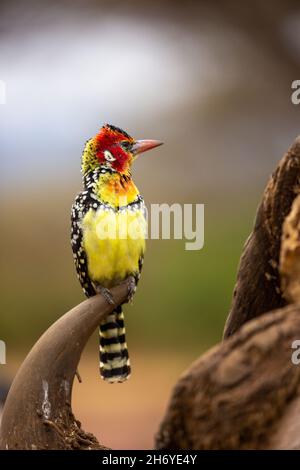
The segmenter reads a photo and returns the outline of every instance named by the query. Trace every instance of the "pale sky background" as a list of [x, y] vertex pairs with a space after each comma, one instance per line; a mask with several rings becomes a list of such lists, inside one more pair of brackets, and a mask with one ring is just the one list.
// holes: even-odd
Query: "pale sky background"
[[[103, 8], [83, 9], [83, 2], [77, 1], [69, 9], [67, 1], [60, 5], [33, 3], [36, 8], [30, 9], [17, 5], [7, 6], [1, 19], [2, 31], [0, 46], [0, 78], [6, 82], [7, 104], [0, 107], [0, 136], [2, 188], [10, 184], [12, 178], [32, 188], [54, 180], [61, 183], [79, 181], [79, 162], [84, 142], [97, 132], [99, 126], [104, 122], [110, 122], [123, 128], [138, 138], [157, 138], [166, 142], [162, 156], [148, 156], [145, 162], [136, 166], [137, 176], [144, 187], [150, 181], [165, 185], [166, 190], [171, 192], [178, 187], [178, 179], [184, 192], [217, 184], [232, 189], [259, 184], [265, 180], [272, 167], [299, 131], [298, 111], [289, 101], [291, 83], [280, 77], [280, 65], [262, 54], [255, 47], [249, 35], [216, 17], [212, 20], [210, 11], [191, 13], [189, 19], [153, 9], [152, 14], [140, 15], [138, 9], [114, 8], [103, 2]], [[282, 21], [282, 39], [295, 56], [300, 56], [300, 42], [297, 35], [299, 15]]]

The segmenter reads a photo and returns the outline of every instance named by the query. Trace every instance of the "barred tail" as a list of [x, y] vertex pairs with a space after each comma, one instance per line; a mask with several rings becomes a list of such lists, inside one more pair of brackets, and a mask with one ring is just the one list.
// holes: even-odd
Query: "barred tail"
[[131, 369], [125, 337], [124, 316], [122, 311], [122, 307], [117, 307], [100, 326], [100, 373], [102, 378], [110, 383], [123, 382], [129, 378]]

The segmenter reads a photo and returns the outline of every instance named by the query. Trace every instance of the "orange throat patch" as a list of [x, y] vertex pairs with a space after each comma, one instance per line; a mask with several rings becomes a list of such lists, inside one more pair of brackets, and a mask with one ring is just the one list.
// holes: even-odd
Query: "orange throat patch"
[[117, 173], [109, 174], [111, 173], [107, 173], [100, 176], [96, 186], [95, 191], [100, 200], [105, 203], [110, 205], [115, 208], [125, 206], [135, 201], [139, 193], [139, 192], [132, 179], [130, 175], [124, 175]]

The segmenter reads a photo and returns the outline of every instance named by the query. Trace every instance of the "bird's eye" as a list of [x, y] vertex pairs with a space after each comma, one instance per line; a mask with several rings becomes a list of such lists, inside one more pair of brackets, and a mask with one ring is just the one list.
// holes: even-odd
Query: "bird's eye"
[[129, 141], [125, 141], [121, 142], [122, 149], [123, 148], [125, 151], [129, 151], [132, 145]]
[[110, 151], [106, 150], [104, 152], [104, 156], [107, 161], [111, 162], [116, 160], [114, 156], [112, 155]]

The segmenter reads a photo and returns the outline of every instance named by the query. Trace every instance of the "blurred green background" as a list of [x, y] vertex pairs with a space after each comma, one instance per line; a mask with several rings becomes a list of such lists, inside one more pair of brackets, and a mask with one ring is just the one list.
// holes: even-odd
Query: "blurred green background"
[[194, 358], [220, 340], [230, 301], [242, 246], [251, 229], [257, 205], [266, 181], [278, 160], [299, 132], [299, 111], [290, 101], [292, 80], [299, 79], [300, 49], [300, 9], [296, 1], [252, 2], [250, 6], [237, 1], [212, 2], [142, 1], [76, 1], [56, 2], [2, 2], [0, 20], [0, 79], [6, 83], [6, 104], [0, 106], [1, 185], [1, 300], [0, 337], [7, 343], [7, 366], [0, 366], [1, 380], [11, 380], [26, 353], [45, 329], [66, 311], [84, 299], [75, 274], [69, 240], [69, 215], [74, 196], [81, 189], [80, 158], [85, 140], [94, 135], [104, 121], [123, 128], [137, 138], [161, 139], [166, 143], [159, 151], [146, 154], [135, 163], [134, 178], [147, 203], [205, 203], [205, 245], [201, 251], [185, 251], [184, 241], [149, 241], [142, 277], [133, 306], [126, 306], [127, 335], [133, 370], [132, 378], [124, 385], [109, 386], [98, 379], [98, 356], [96, 334], [90, 341], [79, 369], [85, 382], [74, 388], [74, 407], [85, 428], [95, 433], [106, 445], [119, 448], [150, 448], [173, 383]]

